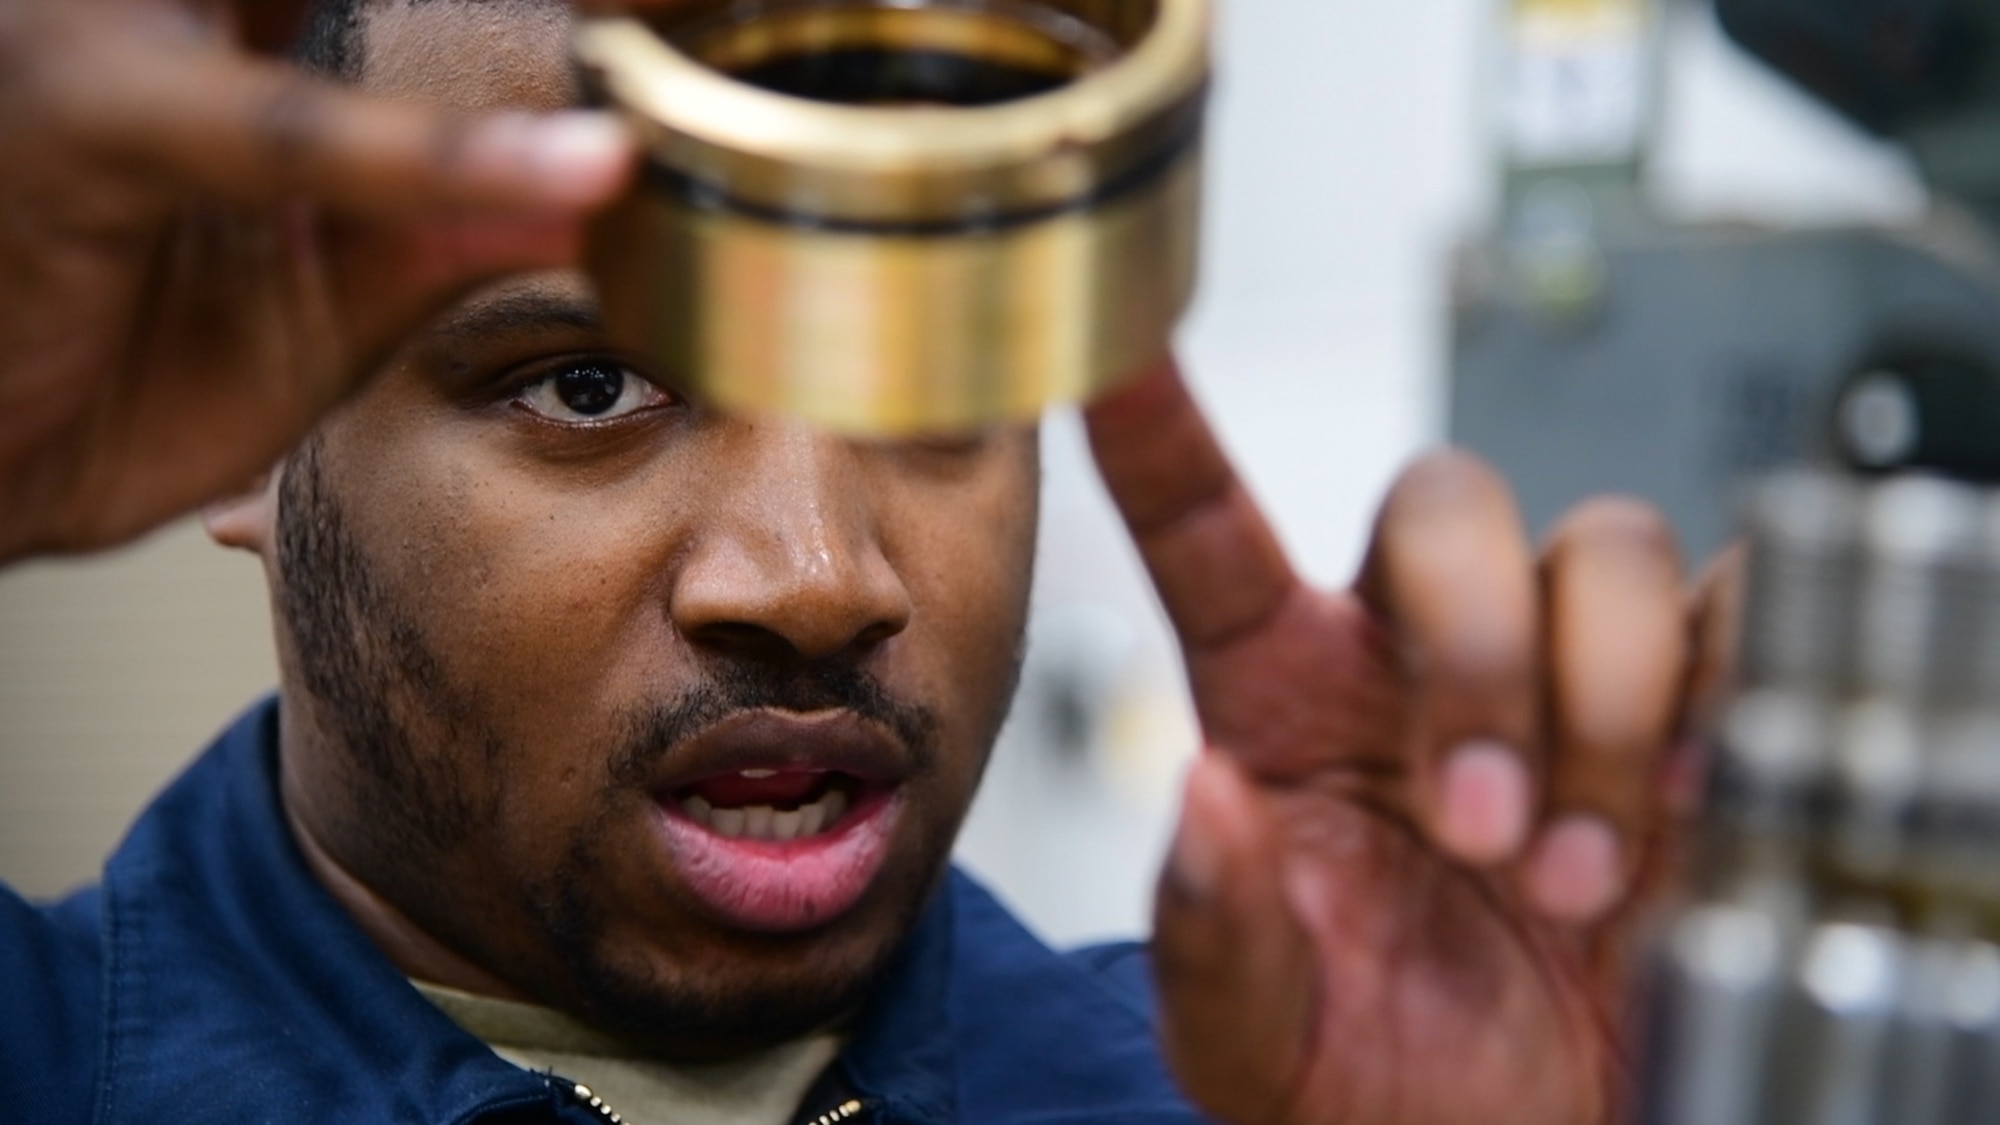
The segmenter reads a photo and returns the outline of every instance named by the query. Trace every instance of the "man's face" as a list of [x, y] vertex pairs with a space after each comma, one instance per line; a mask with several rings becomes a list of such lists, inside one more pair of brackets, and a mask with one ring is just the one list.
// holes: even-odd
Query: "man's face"
[[[849, 443], [791, 422], [731, 420], [681, 398], [601, 340], [580, 279], [539, 275], [479, 293], [404, 349], [383, 377], [294, 456], [282, 480], [274, 558], [285, 674], [284, 788], [288, 811], [310, 845], [441, 946], [530, 998], [672, 1043], [729, 1049], [800, 1033], [849, 1009], [907, 928], [939, 876], [1012, 692], [1033, 551], [1037, 454], [1025, 431], [952, 445]], [[376, 4], [364, 24], [365, 86], [473, 107], [549, 108], [568, 100], [564, 15], [546, 4]]]

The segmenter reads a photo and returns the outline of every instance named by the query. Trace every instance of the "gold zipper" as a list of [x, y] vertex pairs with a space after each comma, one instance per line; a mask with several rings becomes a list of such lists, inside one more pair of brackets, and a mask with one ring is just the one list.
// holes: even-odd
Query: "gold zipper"
[[578, 1101], [597, 1111], [611, 1125], [623, 1125], [623, 1118], [604, 1102], [602, 1098], [584, 1084], [574, 1082], [572, 1094]]
[[[581, 1083], [572, 1083], [572, 1096], [579, 1102], [598, 1112], [611, 1125], [623, 1125], [623, 1118], [588, 1086]], [[850, 1099], [817, 1118], [811, 1125], [838, 1125], [859, 1115], [865, 1106], [859, 1099]]]
[[846, 1121], [858, 1115], [863, 1110], [863, 1103], [858, 1100], [850, 1099], [832, 1110], [822, 1115], [814, 1121], [811, 1125], [836, 1125], [840, 1122]]

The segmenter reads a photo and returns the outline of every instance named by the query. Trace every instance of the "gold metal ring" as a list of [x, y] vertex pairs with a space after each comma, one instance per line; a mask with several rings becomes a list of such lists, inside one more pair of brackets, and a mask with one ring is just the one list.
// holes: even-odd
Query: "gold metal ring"
[[963, 431], [1030, 417], [1053, 404], [1082, 400], [1137, 372], [1161, 354], [1194, 289], [1201, 148], [1208, 73], [1208, 0], [687, 0], [656, 13], [582, 20], [575, 46], [589, 88], [632, 123], [648, 155], [643, 186], [594, 224], [588, 255], [613, 336], [651, 358], [665, 376], [728, 410], [795, 413], [841, 431], [882, 436]]

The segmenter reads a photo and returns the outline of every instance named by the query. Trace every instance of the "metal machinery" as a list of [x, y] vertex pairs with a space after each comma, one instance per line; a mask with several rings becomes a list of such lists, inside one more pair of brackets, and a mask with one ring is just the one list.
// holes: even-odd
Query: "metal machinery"
[[1663, 11], [1654, 0], [1511, 0], [1513, 38], [1504, 145], [1508, 178], [1499, 229], [1464, 255], [1457, 280], [1450, 420], [1452, 439], [1491, 458], [1517, 483], [1529, 520], [1541, 526], [1586, 493], [1614, 489], [1648, 496], [1673, 518], [1691, 555], [1704, 555], [1729, 538], [1740, 486], [1765, 470], [1805, 462], [1843, 463], [1872, 472], [1923, 466], [1979, 479], [2000, 478], [2000, 331], [2000, 265], [1988, 220], [2000, 218], [2000, 4], [1987, 0], [1715, 0], [1723, 25], [1737, 39], [1867, 128], [1905, 142], [1945, 206], [1923, 229], [1788, 231], [1668, 225], [1651, 212], [1643, 194]]
[[1867, 483], [1851, 475], [1799, 470], [1765, 479], [1747, 504], [1752, 561], [1740, 692], [1727, 709], [1711, 756], [1708, 809], [1695, 847], [1692, 893], [1660, 940], [1645, 1089], [1647, 1125], [1973, 1125], [2000, 1120], [2000, 492], [1913, 474]]

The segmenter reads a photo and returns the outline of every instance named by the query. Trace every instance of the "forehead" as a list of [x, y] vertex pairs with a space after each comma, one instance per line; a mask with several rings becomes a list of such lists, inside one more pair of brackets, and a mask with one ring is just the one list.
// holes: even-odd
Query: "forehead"
[[567, 48], [571, 6], [558, 0], [376, 0], [363, 5], [361, 84], [368, 89], [397, 97], [472, 110], [510, 107], [545, 111], [574, 103], [576, 88]]
[[[578, 93], [568, 51], [571, 9], [566, 0], [371, 0], [363, 5], [361, 86], [393, 97], [477, 111], [507, 108], [550, 110], [574, 104]], [[543, 322], [566, 324], [593, 315], [588, 288], [579, 275], [557, 273], [509, 279], [489, 287], [436, 321], [412, 343], [417, 348], [450, 352], [463, 346], [468, 335], [458, 327], [508, 312], [508, 324], [517, 330]]]

